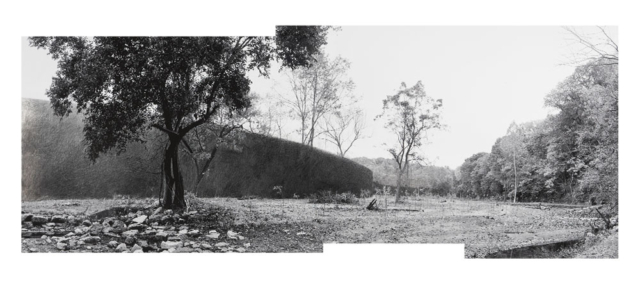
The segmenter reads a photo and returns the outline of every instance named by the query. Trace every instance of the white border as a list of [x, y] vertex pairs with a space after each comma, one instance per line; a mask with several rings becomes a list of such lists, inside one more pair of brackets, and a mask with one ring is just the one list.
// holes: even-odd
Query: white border
[[[638, 102], [638, 56], [638, 24], [637, 10], [627, 1], [451, 1], [389, 1], [381, 3], [334, 1], [318, 1], [303, 5], [301, 1], [247, 1], [222, 3], [189, 1], [130, 1], [31, 1], [19, 4], [4, 4], [1, 28], [10, 30], [10, 35], [3, 34], [2, 58], [5, 113], [2, 123], [10, 141], [2, 149], [2, 156], [9, 166], [2, 171], [3, 199], [8, 204], [2, 211], [2, 256], [3, 293], [23, 297], [69, 298], [164, 297], [213, 296], [302, 298], [313, 297], [451, 297], [474, 296], [497, 298], [537, 298], [543, 297], [588, 298], [629, 298], [639, 293], [631, 283], [638, 266], [637, 221], [632, 214], [638, 210], [638, 199], [632, 188], [638, 167], [636, 137]], [[620, 258], [616, 260], [465, 260], [458, 245], [346, 245], [325, 247], [325, 254], [175, 255], [57, 254], [21, 254], [18, 245], [20, 199], [20, 75], [20, 37], [28, 35], [209, 35], [262, 34], [272, 30], [274, 24], [390, 25], [618, 25], [622, 47], [620, 121], [620, 201], [621, 215]]]

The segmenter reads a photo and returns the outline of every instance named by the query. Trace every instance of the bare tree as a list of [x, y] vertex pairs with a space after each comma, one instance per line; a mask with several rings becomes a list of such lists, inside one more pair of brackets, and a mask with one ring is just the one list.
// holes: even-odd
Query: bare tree
[[253, 133], [281, 138], [286, 135], [284, 132], [284, 121], [287, 116], [287, 112], [283, 110], [281, 103], [269, 103], [268, 107], [264, 110], [261, 110], [256, 107], [251, 107], [250, 111], [247, 112], [245, 116], [246, 120], [246, 130]]
[[313, 147], [314, 139], [323, 133], [323, 130], [318, 130], [320, 121], [327, 115], [340, 109], [343, 102], [347, 99], [353, 99], [352, 92], [354, 88], [354, 84], [352, 80], [345, 77], [350, 65], [348, 61], [340, 57], [330, 60], [325, 53], [315, 56], [316, 61], [311, 67], [286, 72], [291, 90], [292, 95], [288, 96], [279, 95], [283, 103], [287, 105], [301, 124], [299, 131], [302, 143]]
[[442, 99], [435, 100], [426, 95], [422, 82], [419, 80], [415, 86], [408, 88], [404, 82], [401, 84], [401, 88], [395, 95], [389, 96], [383, 101], [383, 112], [375, 118], [377, 119], [384, 118], [385, 128], [389, 129], [396, 137], [396, 145], [387, 149], [393, 157], [398, 167], [396, 190], [396, 202], [400, 201], [400, 190], [402, 174], [406, 172], [407, 168], [411, 161], [419, 160], [419, 156], [416, 151], [423, 143], [427, 136], [427, 130], [441, 128], [440, 110], [442, 106]]
[[[191, 188], [192, 192], [196, 194], [199, 185], [207, 172], [211, 170], [211, 165], [215, 157], [218, 150], [221, 145], [232, 145], [238, 142], [244, 137], [242, 130], [244, 124], [248, 123], [255, 111], [249, 107], [232, 113], [223, 108], [211, 117], [211, 121], [199, 127], [193, 129], [183, 140], [183, 145], [182, 149], [191, 159], [194, 165], [195, 172], [193, 184]], [[251, 100], [256, 100], [257, 94], [250, 94]]]
[[336, 146], [341, 157], [344, 157], [356, 141], [362, 138], [365, 124], [364, 119], [364, 112], [360, 109], [356, 109], [344, 112], [337, 111], [325, 120], [324, 129], [323, 129], [325, 138], [323, 138]]
[[596, 33], [586, 33], [578, 30], [572, 27], [563, 27], [570, 35], [572, 40], [573, 40], [583, 47], [572, 54], [573, 56], [570, 60], [569, 64], [583, 64], [593, 60], [598, 61], [598, 65], [618, 65], [618, 45], [604, 27], [598, 26], [599, 31]]

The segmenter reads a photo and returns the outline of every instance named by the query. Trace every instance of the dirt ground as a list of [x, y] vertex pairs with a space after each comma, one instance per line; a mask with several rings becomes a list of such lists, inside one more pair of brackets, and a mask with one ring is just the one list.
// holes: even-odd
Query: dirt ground
[[[590, 228], [588, 222], [598, 219], [585, 208], [566, 208], [510, 205], [506, 203], [430, 197], [409, 198], [401, 203], [394, 203], [392, 197], [375, 196], [383, 210], [371, 211], [364, 209], [371, 199], [361, 199], [357, 204], [314, 204], [305, 199], [259, 199], [211, 198], [199, 199], [191, 205], [196, 209], [212, 208], [219, 214], [203, 213], [189, 219], [189, 226], [204, 231], [215, 229], [223, 235], [219, 241], [241, 244], [235, 240], [224, 240], [224, 233], [230, 229], [244, 236], [246, 252], [322, 252], [322, 243], [465, 243], [465, 258], [480, 258], [490, 253], [512, 248], [583, 237]], [[22, 207], [23, 213], [51, 215], [64, 214], [81, 218], [111, 207], [122, 206], [152, 207], [158, 199], [119, 200], [105, 199], [85, 199], [81, 200], [47, 200], [23, 202]], [[37, 238], [23, 238], [22, 252], [59, 252], [56, 246]], [[88, 247], [78, 251], [103, 252], [108, 250], [99, 246]], [[204, 242], [201, 237], [192, 241]], [[215, 247], [210, 251], [217, 252]]]

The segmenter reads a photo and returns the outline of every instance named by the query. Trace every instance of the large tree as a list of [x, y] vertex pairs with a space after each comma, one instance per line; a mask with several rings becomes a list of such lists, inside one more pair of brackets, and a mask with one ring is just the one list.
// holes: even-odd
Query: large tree
[[321, 46], [325, 44], [328, 27], [306, 26], [276, 27], [276, 37], [34, 37], [30, 38], [31, 45], [48, 50], [49, 54], [58, 61], [58, 71], [47, 94], [56, 115], [63, 117], [69, 115], [73, 107], [85, 114], [84, 137], [89, 158], [95, 161], [100, 154], [115, 148], [120, 153], [128, 142], [139, 140], [147, 130], [154, 128], [166, 134], [168, 141], [164, 154], [164, 194], [163, 207], [177, 209], [186, 207], [183, 181], [179, 166], [179, 147], [187, 133], [208, 121], [223, 106], [232, 112], [252, 105], [248, 96], [251, 82], [247, 72], [256, 69], [262, 76], [268, 76], [271, 60], [278, 60], [285, 68], [308, 67], [314, 62], [313, 56], [319, 53]]
[[396, 140], [394, 145], [389, 147], [388, 151], [393, 157], [398, 167], [397, 178], [396, 201], [400, 201], [400, 189], [402, 174], [406, 172], [407, 168], [411, 161], [415, 161], [420, 158], [417, 152], [418, 148], [423, 145], [423, 141], [427, 138], [427, 132], [432, 129], [442, 128], [440, 111], [442, 107], [442, 99], [436, 100], [426, 95], [422, 82], [418, 81], [413, 87], [409, 87], [403, 82], [399, 90], [396, 94], [388, 96], [383, 101], [383, 112], [375, 118], [378, 119], [383, 119], [385, 127], [394, 134]]

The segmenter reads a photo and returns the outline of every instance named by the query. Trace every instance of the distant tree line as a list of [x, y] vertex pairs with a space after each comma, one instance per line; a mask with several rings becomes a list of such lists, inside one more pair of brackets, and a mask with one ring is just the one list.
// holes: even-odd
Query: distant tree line
[[[447, 167], [443, 167], [430, 165], [423, 165], [416, 163], [411, 163], [408, 167], [408, 172], [403, 173], [400, 191], [400, 195], [415, 194], [427, 194], [434, 195], [445, 196], [455, 193], [456, 177], [453, 170]], [[390, 188], [391, 193], [396, 194], [397, 175], [398, 169], [396, 162], [392, 159], [380, 158], [373, 159], [362, 157], [352, 159], [365, 166], [373, 171], [373, 179], [375, 188], [380, 189], [384, 187]]]
[[585, 203], [617, 203], [618, 191], [618, 61], [603, 57], [576, 68], [573, 74], [563, 81], [545, 99], [545, 106], [556, 108], [559, 113], [550, 115], [542, 121], [511, 125], [507, 135], [497, 139], [490, 153], [478, 153], [466, 159], [459, 169], [455, 191], [457, 195], [463, 197], [513, 199], [517, 201], [535, 201]]

